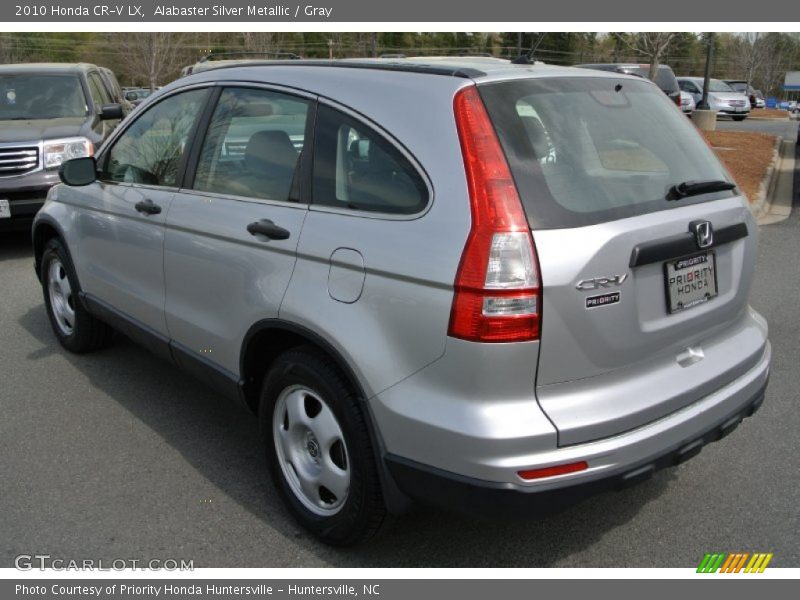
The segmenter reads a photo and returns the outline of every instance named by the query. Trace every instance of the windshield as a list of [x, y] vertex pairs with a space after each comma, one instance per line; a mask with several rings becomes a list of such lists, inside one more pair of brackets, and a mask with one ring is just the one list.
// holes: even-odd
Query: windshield
[[592, 77], [514, 80], [483, 85], [479, 88], [504, 150], [531, 225], [537, 228], [560, 228], [594, 224], [728, 196], [731, 192], [716, 192], [672, 202], [664, 200], [671, 186], [688, 181], [729, 180], [725, 170], [689, 120], [652, 84], [637, 80]]
[[55, 118], [84, 117], [88, 112], [87, 102], [79, 78], [73, 75], [0, 75], [0, 120], [48, 119]]
[[709, 84], [709, 92], [733, 92], [734, 90], [727, 84], [722, 81], [714, 79], [710, 79]]

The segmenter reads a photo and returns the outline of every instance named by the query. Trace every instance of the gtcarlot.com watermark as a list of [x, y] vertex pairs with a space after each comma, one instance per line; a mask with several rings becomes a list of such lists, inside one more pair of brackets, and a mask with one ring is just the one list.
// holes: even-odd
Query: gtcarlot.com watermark
[[157, 559], [153, 558], [147, 559], [126, 558], [104, 559], [69, 559], [52, 556], [48, 554], [22, 554], [15, 557], [14, 565], [16, 569], [23, 571], [39, 570], [70, 571], [123, 571], [127, 570], [158, 571], [194, 571], [193, 560], [177, 559]]

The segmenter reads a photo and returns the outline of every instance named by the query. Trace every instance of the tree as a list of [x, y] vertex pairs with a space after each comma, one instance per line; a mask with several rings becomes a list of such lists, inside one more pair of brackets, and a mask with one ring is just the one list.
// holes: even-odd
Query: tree
[[125, 58], [123, 69], [129, 81], [143, 82], [153, 91], [157, 87], [175, 78], [180, 66], [188, 61], [194, 62], [194, 58], [189, 58], [183, 47], [183, 35], [179, 33], [167, 32], [136, 32], [119, 34], [116, 41]]
[[675, 36], [675, 32], [642, 32], [644, 33], [622, 34], [616, 34], [620, 42], [636, 54], [648, 58], [650, 65], [648, 78], [654, 81], [656, 77], [661, 58]]

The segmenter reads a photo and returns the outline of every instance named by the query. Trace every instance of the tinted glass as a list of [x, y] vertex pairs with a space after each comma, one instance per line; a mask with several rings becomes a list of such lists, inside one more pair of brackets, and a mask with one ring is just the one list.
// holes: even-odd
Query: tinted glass
[[79, 77], [72, 75], [2, 75], [0, 79], [0, 120], [42, 119], [72, 117], [83, 117], [88, 113], [87, 101]]
[[98, 108], [105, 104], [111, 103], [111, 98], [106, 88], [99, 75], [95, 73], [91, 73], [89, 76], [89, 84], [90, 90], [94, 103]]
[[317, 118], [314, 162], [313, 203], [322, 205], [394, 214], [413, 214], [423, 209], [427, 203], [427, 189], [420, 176], [408, 160], [395, 147], [369, 127], [330, 107], [320, 105]]
[[233, 88], [224, 90], [214, 113], [202, 149], [193, 188], [199, 190], [284, 201], [288, 200], [299, 158], [304, 146], [309, 101], [285, 94], [255, 89]]
[[178, 173], [182, 159], [187, 149], [189, 135], [206, 97], [207, 90], [192, 90], [169, 97], [151, 107], [139, 116], [116, 141], [108, 153], [101, 179], [108, 181], [173, 187], [177, 185]]
[[[727, 174], [694, 127], [656, 87], [646, 81], [591, 78], [559, 78], [509, 81], [481, 86], [480, 90], [505, 152], [532, 227], [555, 228], [587, 225], [671, 208], [678, 204], [664, 200], [671, 185], [693, 180], [728, 180]], [[680, 202], [681, 206], [731, 194], [726, 192], [686, 198]]]
[[[677, 92], [679, 88], [676, 77], [670, 68], [665, 66], [660, 66], [657, 72], [654, 82], [659, 88], [668, 93]], [[647, 79], [649, 75], [649, 67], [641, 67], [632, 70], [625, 69], [625, 71]]]

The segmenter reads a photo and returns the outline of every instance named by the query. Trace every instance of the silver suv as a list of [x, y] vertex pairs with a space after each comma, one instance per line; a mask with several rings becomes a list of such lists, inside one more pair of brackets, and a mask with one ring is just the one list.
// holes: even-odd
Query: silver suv
[[625, 74], [474, 59], [268, 62], [213, 69], [181, 79], [149, 98], [93, 157], [68, 161], [34, 225], [36, 268], [55, 335], [68, 351], [85, 352], [107, 344], [112, 326], [257, 412], [274, 481], [299, 523], [330, 544], [351, 544], [373, 535], [388, 513], [402, 512], [411, 499], [488, 513], [557, 509], [587, 493], [631, 484], [687, 459], [734, 428], [763, 402], [771, 351], [765, 321], [747, 305], [756, 256], [757, 230], [745, 200], [693, 126], [652, 82]]

